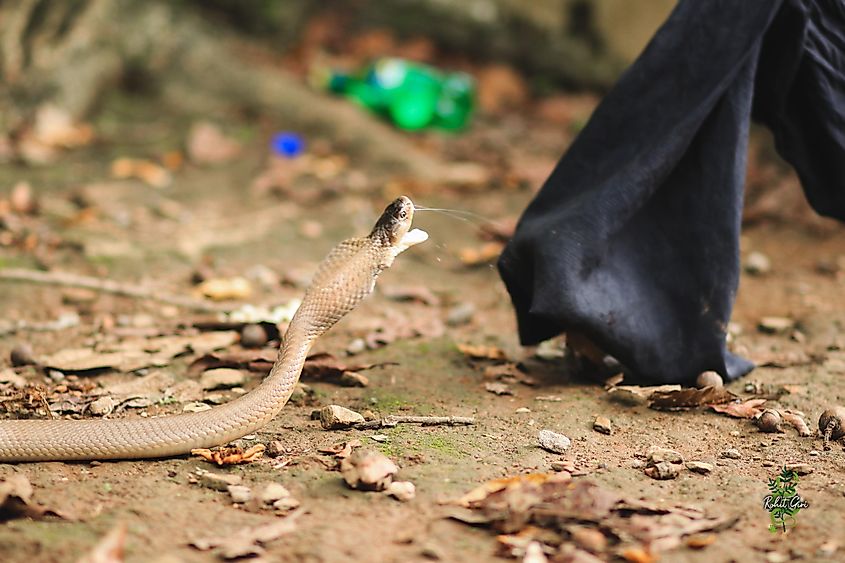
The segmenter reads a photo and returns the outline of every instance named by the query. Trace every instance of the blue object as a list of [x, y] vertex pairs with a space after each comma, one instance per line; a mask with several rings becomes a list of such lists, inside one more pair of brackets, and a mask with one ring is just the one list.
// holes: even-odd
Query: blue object
[[281, 132], [274, 135], [271, 140], [271, 148], [275, 154], [287, 158], [293, 158], [300, 155], [304, 150], [305, 143], [302, 137], [296, 133], [290, 132]]

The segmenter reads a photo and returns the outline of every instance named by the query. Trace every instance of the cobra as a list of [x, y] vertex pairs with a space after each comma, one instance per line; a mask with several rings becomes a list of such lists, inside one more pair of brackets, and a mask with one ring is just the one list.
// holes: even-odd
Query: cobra
[[0, 462], [160, 458], [188, 453], [192, 449], [219, 446], [253, 432], [269, 423], [284, 407], [298, 381], [306, 358], [315, 341], [371, 293], [381, 272], [391, 266], [396, 256], [408, 248], [429, 238], [423, 230], [411, 229], [415, 205], [404, 195], [392, 202], [385, 210], [368, 236], [344, 240], [332, 250], [320, 265], [288, 327], [272, 370], [257, 388], [233, 401], [206, 411], [153, 418], [102, 420], [0, 420]]

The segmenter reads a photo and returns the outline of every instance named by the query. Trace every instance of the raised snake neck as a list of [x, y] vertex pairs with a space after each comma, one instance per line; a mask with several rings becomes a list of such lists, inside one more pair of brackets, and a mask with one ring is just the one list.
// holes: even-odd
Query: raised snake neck
[[378, 276], [404, 249], [425, 239], [427, 235], [418, 230], [409, 231], [414, 206], [408, 198], [401, 197], [388, 206], [369, 236], [344, 241], [332, 250], [321, 264], [289, 326], [272, 370], [258, 388], [228, 403], [206, 411], [153, 418], [102, 420], [0, 420], [0, 462], [158, 458], [188, 453], [191, 449], [217, 446], [247, 435], [264, 426], [279, 413], [289, 398], [298, 380], [306, 358], [315, 340], [360, 303], [373, 289]]

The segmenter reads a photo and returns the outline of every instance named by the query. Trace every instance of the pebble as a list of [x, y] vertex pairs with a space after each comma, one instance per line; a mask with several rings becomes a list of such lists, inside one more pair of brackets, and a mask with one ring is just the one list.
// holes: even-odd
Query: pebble
[[789, 463], [785, 464], [785, 469], [793, 471], [799, 475], [805, 475], [809, 474], [813, 472], [813, 468], [809, 464], [805, 463]]
[[33, 350], [29, 344], [25, 343], [17, 343], [12, 349], [10, 353], [10, 360], [13, 367], [16, 367], [36, 364]]
[[678, 464], [666, 462], [660, 462], [648, 467], [644, 470], [645, 474], [654, 479], [659, 480], [664, 480], [673, 479], [677, 477], [680, 471], [680, 465]]
[[635, 469], [640, 469], [645, 468], [646, 464], [644, 461], [637, 459], [635, 459], [630, 462], [631, 467]]
[[25, 387], [28, 381], [11, 369], [0, 368], [0, 382], [6, 383], [10, 383], [13, 387], [17, 389], [21, 389]]
[[545, 429], [539, 432], [538, 437], [539, 443], [542, 448], [555, 453], [565, 453], [571, 445], [571, 441], [567, 436]]
[[268, 336], [267, 332], [263, 326], [259, 324], [246, 324], [241, 331], [241, 346], [248, 348], [259, 348], [265, 345], [268, 340]]
[[395, 481], [390, 483], [384, 492], [400, 501], [405, 502], [412, 500], [415, 496], [415, 486], [412, 482], [404, 481]]
[[594, 553], [603, 553], [607, 547], [607, 538], [603, 533], [596, 529], [584, 526], [573, 526], [566, 527], [566, 531], [570, 534], [573, 541], [580, 547]]
[[764, 275], [769, 273], [772, 267], [771, 262], [768, 256], [760, 252], [754, 251], [747, 256], [745, 263], [745, 268], [746, 272], [752, 275]]
[[248, 502], [252, 497], [252, 492], [250, 488], [246, 486], [242, 485], [230, 485], [226, 488], [231, 498], [234, 503], [240, 504]]
[[270, 457], [276, 458], [283, 455], [287, 453], [287, 448], [284, 442], [279, 440], [273, 440], [268, 443], [265, 453]]
[[345, 429], [357, 424], [365, 421], [364, 417], [360, 414], [344, 407], [336, 405], [329, 405], [319, 411], [321, 425], [325, 430]]
[[242, 480], [241, 475], [229, 474], [222, 474], [210, 472], [206, 472], [199, 475], [198, 482], [201, 485], [207, 488], [220, 491], [227, 491], [228, 486], [240, 485]]
[[597, 415], [593, 423], [593, 429], [598, 432], [603, 434], [610, 435], [612, 432], [612, 428], [610, 419], [607, 416]]
[[820, 455], [820, 452], [816, 450], [811, 450], [809, 453], [810, 456], [816, 456]]
[[795, 325], [795, 320], [788, 318], [771, 316], [773, 317], [764, 317], [759, 320], [758, 329], [761, 332], [771, 334], [783, 334], [791, 331]]
[[530, 413], [531, 411], [531, 409], [527, 407], [520, 407], [515, 410], [516, 415], [517, 414], [521, 414]]
[[682, 464], [684, 461], [682, 455], [677, 451], [660, 447], [652, 446], [646, 453], [647, 460], [654, 465], [664, 462], [676, 464]]
[[707, 474], [713, 471], [714, 467], [712, 464], [707, 463], [699, 461], [691, 461], [686, 463], [687, 469], [694, 472], [702, 474]]
[[346, 349], [347, 354], [354, 355], [362, 352], [367, 349], [367, 345], [365, 340], [361, 338], [356, 338], [349, 343]]
[[213, 407], [205, 403], [199, 402], [192, 402], [184, 405], [182, 411], [188, 413], [201, 412], [209, 410]]
[[721, 376], [714, 371], [707, 371], [700, 374], [696, 380], [696, 388], [714, 387], [719, 388], [723, 387], [723, 380]]
[[291, 496], [277, 500], [273, 503], [273, 507], [279, 510], [288, 511], [297, 508], [301, 504], [299, 500]]
[[47, 371], [47, 375], [49, 379], [56, 383], [62, 382], [65, 378], [65, 374], [60, 371], [51, 369]]
[[765, 409], [759, 416], [754, 419], [754, 423], [762, 432], [771, 433], [782, 432], [781, 426], [782, 418], [779, 412], [773, 409]]
[[381, 443], [385, 443], [389, 441], [389, 437], [387, 435], [383, 434], [377, 434], [369, 436], [369, 438], [376, 442]]
[[560, 460], [556, 460], [551, 462], [550, 466], [553, 471], [559, 472], [566, 471], [571, 473], [574, 472], [574, 466], [571, 461]]
[[268, 483], [259, 494], [258, 497], [261, 502], [265, 504], [272, 504], [281, 499], [292, 496], [291, 495], [290, 491], [282, 485], [278, 483]]
[[743, 456], [740, 451], [732, 448], [721, 452], [721, 457], [731, 459], [739, 459]]
[[110, 414], [114, 409], [117, 403], [114, 399], [108, 396], [103, 396], [94, 401], [89, 405], [89, 409], [92, 415], [103, 416]]
[[393, 475], [399, 470], [394, 462], [378, 451], [370, 449], [356, 449], [350, 456], [342, 460], [340, 469], [344, 480], [350, 488], [362, 490], [377, 491], [385, 490], [392, 481]]
[[200, 385], [205, 390], [210, 390], [230, 388], [242, 385], [246, 379], [245, 374], [238, 370], [229, 368], [217, 368], [205, 371], [200, 378]]
[[485, 390], [496, 395], [502, 396], [503, 395], [512, 395], [514, 394], [511, 388], [506, 384], [499, 382], [486, 382], [484, 386], [485, 386]]
[[446, 321], [449, 326], [458, 326], [468, 324], [472, 319], [475, 313], [475, 306], [469, 302], [464, 302], [456, 305], [449, 310]]

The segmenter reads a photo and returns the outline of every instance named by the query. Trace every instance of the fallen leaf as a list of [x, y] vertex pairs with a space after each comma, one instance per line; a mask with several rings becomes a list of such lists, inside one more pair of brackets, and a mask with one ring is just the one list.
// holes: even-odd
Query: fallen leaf
[[472, 359], [482, 359], [500, 361], [504, 361], [508, 360], [506, 353], [500, 348], [492, 346], [476, 345], [458, 343], [457, 347], [460, 352]]
[[361, 447], [362, 443], [359, 439], [354, 439], [349, 441], [343, 442], [324, 448], [318, 449], [318, 452], [332, 455], [338, 459], [344, 459], [350, 456], [354, 448]]
[[201, 457], [210, 462], [215, 463], [219, 466], [249, 463], [261, 458], [266, 448], [263, 444], [257, 444], [245, 450], [236, 446], [230, 446], [211, 449], [200, 448], [191, 450], [191, 454]]
[[736, 418], [752, 418], [763, 411], [762, 405], [766, 403], [767, 399], [751, 399], [740, 403], [736, 402], [724, 404], [718, 404], [710, 405], [710, 408], [717, 412]]
[[499, 382], [486, 382], [484, 386], [486, 391], [500, 396], [505, 395], [512, 395], [514, 394], [511, 388], [507, 385], [503, 383]]
[[69, 516], [35, 502], [32, 498], [34, 490], [27, 477], [21, 474], [13, 474], [0, 482], [0, 522], [18, 518], [27, 518], [38, 519], [48, 516], [54, 516], [65, 519], [70, 519]]
[[661, 391], [656, 392], [651, 395], [649, 407], [658, 410], [684, 410], [706, 405], [720, 404], [730, 402], [739, 398], [736, 395], [722, 387], [706, 387], [701, 389], [691, 388], [665, 392]]
[[478, 248], [468, 247], [461, 249], [458, 255], [461, 262], [467, 266], [475, 266], [484, 265], [492, 262], [498, 258], [504, 248], [504, 243], [492, 241], [485, 243]]
[[127, 523], [121, 522], [111, 529], [97, 544], [89, 553], [78, 560], [78, 563], [123, 563], [124, 559], [124, 551], [127, 532]]
[[440, 305], [440, 299], [427, 287], [423, 285], [407, 285], [403, 286], [385, 286], [380, 290], [387, 298], [397, 301], [415, 301], [430, 306], [436, 306]]
[[127, 179], [134, 178], [139, 179], [152, 187], [159, 188], [164, 188], [169, 186], [172, 182], [172, 175], [167, 169], [149, 160], [128, 158], [118, 158], [112, 162], [111, 169], [112, 176], [119, 179]]
[[244, 528], [227, 537], [217, 536], [190, 541], [190, 545], [202, 551], [206, 551], [215, 548], [219, 548], [219, 555], [224, 559], [235, 559], [243, 557], [253, 557], [262, 555], [264, 550], [261, 544], [266, 544], [286, 534], [293, 532], [296, 528], [296, 520], [304, 513], [303, 509], [299, 509], [280, 519], [279, 518], [257, 527]]

